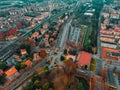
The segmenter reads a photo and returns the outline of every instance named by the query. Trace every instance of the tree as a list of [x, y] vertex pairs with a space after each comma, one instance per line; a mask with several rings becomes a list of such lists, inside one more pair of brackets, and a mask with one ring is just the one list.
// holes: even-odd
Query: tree
[[[50, 26], [56, 26], [57, 24], [57, 22], [52, 22]], [[55, 11], [55, 10], [54, 9], [54, 11]]]
[[100, 72], [100, 74], [103, 78], [104, 80], [106, 78], [107, 74], [107, 72], [106, 74], [107, 70], [103, 68], [102, 68]]
[[96, 61], [93, 57], [91, 60], [90, 71], [95, 71], [96, 69]]
[[45, 73], [48, 74], [50, 73], [50, 71], [47, 65], [44, 70]]
[[20, 47], [20, 49], [26, 49], [27, 53], [30, 54], [31, 52], [31, 46], [28, 44], [21, 44]]
[[39, 42], [39, 40], [36, 36], [35, 38], [35, 41], [38, 42]]
[[82, 50], [83, 48], [81, 44], [79, 42], [77, 45], [77, 49]]
[[64, 49], [64, 53], [66, 56], [67, 52], [67, 49]]
[[34, 77], [33, 75], [31, 82], [29, 83], [28, 84], [26, 88], [26, 90], [37, 90], [35, 89], [40, 88], [41, 85], [40, 84], [41, 77], [39, 75], [35, 75]]
[[6, 75], [4, 73], [1, 77], [0, 75], [0, 85], [4, 85], [6, 81], [6, 77], [5, 79]]
[[47, 55], [46, 51], [43, 49], [41, 50], [40, 51], [39, 55], [43, 58], [45, 58]]
[[50, 86], [49, 82], [46, 82], [42, 87], [43, 90], [48, 90], [49, 88], [49, 84]]
[[65, 56], [62, 55], [60, 58], [61, 61], [64, 61], [66, 59]]
[[35, 43], [34, 39], [30, 38], [25, 38], [27, 39], [22, 40], [22, 44], [27, 44], [31, 46], [32, 47], [36, 46], [35, 45]]
[[71, 50], [70, 49], [69, 54], [73, 55], [77, 55], [77, 50]]
[[86, 65], [84, 67], [86, 71], [88, 68], [88, 66]]
[[0, 11], [0, 17], [6, 17], [6, 16], [10, 15], [9, 11]]
[[20, 62], [21, 68], [22, 69], [24, 69], [27, 65], [26, 66], [24, 62], [22, 62], [21, 64]]
[[72, 61], [68, 59], [68, 60], [65, 61], [65, 74], [67, 75], [69, 83], [68, 81], [68, 87], [70, 87], [70, 86], [73, 82], [74, 81], [74, 77], [76, 70], [77, 66], [74, 62], [73, 64], [73, 61]]
[[38, 75], [36, 75], [32, 77], [32, 82], [35, 82], [37, 80], [41, 80], [40, 76]]
[[53, 83], [54, 81], [54, 90], [65, 90], [66, 87], [69, 81], [68, 82], [68, 78], [67, 75], [63, 74], [64, 75], [59, 75], [55, 77]]
[[40, 81], [39, 80], [35, 80], [34, 82], [34, 86], [35, 88], [39, 88], [40, 86]]
[[105, 0], [105, 4], [109, 4], [108, 5], [114, 2], [114, 0]]
[[92, 47], [92, 51], [94, 55], [95, 54], [97, 53], [97, 47]]
[[39, 2], [43, 2], [43, 0], [36, 0]]
[[35, 83], [31, 82], [27, 85], [27, 90], [35, 90], [34, 84]]
[[101, 23], [103, 23], [105, 19], [103, 15], [101, 18]]
[[76, 70], [77, 66], [74, 62], [68, 59], [69, 60], [66, 60], [64, 64], [65, 64], [65, 72], [68, 76], [74, 74]]
[[82, 83], [80, 83], [82, 82], [78, 83], [78, 88], [77, 86], [78, 90], [84, 90], [84, 87]]
[[6, 64], [2, 62], [0, 62], [0, 69], [2, 69], [4, 71], [8, 68]]
[[19, 63], [15, 65], [15, 67], [18, 71], [22, 69], [26, 69], [25, 68], [27, 65], [26, 66], [24, 62], [19, 62]]
[[41, 42], [40, 44], [39, 42], [39, 47], [42, 48], [46, 47], [45, 46], [45, 43]]

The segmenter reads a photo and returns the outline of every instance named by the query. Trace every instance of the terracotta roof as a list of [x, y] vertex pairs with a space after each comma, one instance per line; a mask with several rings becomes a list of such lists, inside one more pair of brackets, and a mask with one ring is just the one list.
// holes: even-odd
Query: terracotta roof
[[26, 54], [27, 53], [26, 49], [21, 49], [21, 54]]
[[111, 14], [111, 16], [119, 16], [119, 14]]
[[40, 34], [37, 32], [35, 32], [31, 35], [34, 36], [38, 36]]
[[102, 47], [102, 57], [108, 59], [114, 60], [118, 60], [118, 57], [113, 57], [108, 55], [107, 52], [110, 52], [119, 53], [119, 50], [114, 49], [112, 48]]
[[28, 59], [25, 63], [25, 65], [30, 66], [32, 62], [29, 60]]
[[48, 45], [49, 43], [50, 42], [45, 42], [45, 45]]
[[48, 40], [48, 37], [45, 37], [45, 40]]
[[23, 24], [20, 23], [16, 24], [16, 27], [20, 29], [21, 27], [22, 29], [22, 25]]
[[109, 16], [109, 13], [102, 13], [102, 15], [107, 16]]
[[3, 39], [4, 37], [3, 33], [0, 33], [0, 39]]
[[44, 23], [43, 28], [47, 28], [48, 26], [49, 25], [45, 24]]
[[14, 55], [14, 58], [17, 59], [19, 58], [19, 55]]
[[3, 70], [0, 70], [0, 75], [1, 77], [4, 73]]
[[49, 40], [54, 41], [54, 38], [50, 38]]
[[45, 38], [49, 38], [49, 34], [47, 34], [46, 33]]
[[43, 29], [40, 30], [42, 35], [43, 34], [45, 33], [45, 30]]
[[33, 56], [35, 57], [40, 55], [38, 53], [34, 53]]
[[18, 32], [17, 31], [16, 29], [12, 29], [10, 30], [6, 32], [5, 31], [5, 36], [9, 36], [14, 34]]
[[107, 36], [104, 35], [101, 35], [101, 39], [102, 38], [114, 39], [114, 36], [110, 35], [112, 36], [105, 35]]
[[108, 42], [115, 43], [115, 39], [116, 38], [112, 37], [101, 36], [100, 39], [102, 41]]
[[83, 66], [84, 65], [90, 65], [91, 58], [91, 54], [83, 51], [83, 52], [80, 53], [79, 57], [78, 64]]
[[113, 27], [116, 29], [114, 30], [120, 30], [120, 27], [118, 26]]
[[17, 71], [18, 70], [14, 67], [11, 68], [7, 71], [4, 73], [8, 76], [13, 76]]
[[57, 33], [58, 32], [54, 32], [53, 35], [56, 35]]

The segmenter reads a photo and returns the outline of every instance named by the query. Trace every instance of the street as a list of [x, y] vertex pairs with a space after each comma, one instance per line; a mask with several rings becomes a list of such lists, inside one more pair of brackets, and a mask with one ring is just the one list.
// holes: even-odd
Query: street
[[20, 78], [20, 79], [12, 83], [11, 84], [8, 88], [8, 90], [13, 90], [17, 87], [25, 80], [29, 77], [40, 67], [44, 66], [46, 64], [47, 58], [45, 58], [42, 63], [39, 63], [33, 67], [30, 71], [27, 71], [24, 73], [23, 74]]
[[66, 24], [63, 31], [62, 35], [60, 39], [60, 42], [59, 47], [60, 47], [57, 55], [52, 55], [53, 59], [49, 67], [50, 68], [53, 66], [57, 59], [59, 65], [63, 64], [62, 63], [60, 60], [60, 58], [63, 52], [60, 51], [63, 51], [66, 44], [66, 39], [67, 41], [69, 30], [70, 25], [71, 27], [71, 21], [73, 20], [70, 21], [67, 23]]

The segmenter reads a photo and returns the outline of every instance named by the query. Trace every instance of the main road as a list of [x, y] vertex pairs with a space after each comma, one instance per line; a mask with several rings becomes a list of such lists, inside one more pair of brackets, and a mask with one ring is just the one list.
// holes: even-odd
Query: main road
[[49, 67], [50, 70], [56, 61], [59, 62], [56, 64], [62, 65], [63, 64], [60, 59], [60, 58], [63, 53], [64, 48], [66, 44], [67, 38], [68, 40], [68, 35], [69, 33], [72, 20], [69, 21], [69, 23], [68, 21], [64, 27], [64, 30], [63, 30], [61, 38], [59, 39], [60, 41], [59, 45], [55, 48], [59, 48], [58, 54], [56, 55], [52, 55], [52, 59], [53, 58], [51, 63]]
[[28, 71], [27, 71], [24, 73], [22, 75], [19, 79], [13, 82], [7, 87], [8, 89], [6, 90], [13, 90], [17, 87], [29, 77], [34, 74], [35, 71], [40, 67], [44, 66], [46, 64], [47, 58], [45, 58], [42, 63], [40, 63], [36, 64], [33, 68]]
[[[57, 55], [53, 55], [52, 57], [53, 59], [49, 67], [49, 69], [51, 69], [57, 60], [58, 63], [57, 64], [61, 65], [62, 63], [60, 59], [60, 58], [63, 53], [64, 47], [65, 49], [66, 41], [67, 41], [70, 30], [71, 24], [73, 18], [73, 14], [72, 16], [70, 16], [66, 23], [64, 27], [64, 29], [60, 38], [59, 39], [58, 46], [57, 44], [56, 48], [59, 48], [58, 54]], [[80, 1], [78, 1], [75, 6], [72, 10], [74, 11], [72, 12], [76, 11], [76, 10], [80, 4]]]

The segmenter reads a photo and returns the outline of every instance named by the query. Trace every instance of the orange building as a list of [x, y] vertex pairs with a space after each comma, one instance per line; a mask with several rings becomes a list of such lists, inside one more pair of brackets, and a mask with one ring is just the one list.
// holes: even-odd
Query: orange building
[[120, 54], [120, 51], [112, 48], [103, 47], [102, 50], [102, 57], [108, 59], [115, 60], [119, 60], [119, 57], [117, 56], [112, 55], [116, 53], [116, 55], [119, 54]]
[[32, 65], [32, 62], [30, 60], [26, 60], [28, 61], [25, 61], [25, 65], [29, 66], [28, 67]]
[[89, 67], [91, 59], [91, 57], [92, 57], [90, 53], [82, 51], [78, 57], [78, 65], [82, 66], [87, 65]]
[[10, 69], [5, 72], [6, 75], [8, 79], [12, 81], [13, 80], [17, 77], [19, 76], [19, 74], [16, 68], [15, 67], [11, 67]]

